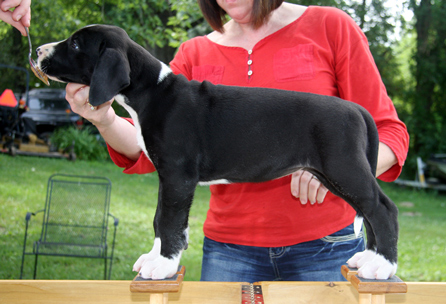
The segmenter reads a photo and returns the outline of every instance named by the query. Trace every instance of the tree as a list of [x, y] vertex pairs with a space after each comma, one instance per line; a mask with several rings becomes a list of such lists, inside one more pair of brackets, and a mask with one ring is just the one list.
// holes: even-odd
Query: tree
[[[70, 2], [58, 0], [43, 0], [33, 3], [32, 10], [32, 24], [29, 30], [33, 45], [32, 56], [36, 58], [34, 51], [36, 47], [50, 41], [59, 41], [64, 39], [81, 26], [91, 23], [100, 23], [101, 19], [101, 6], [95, 2], [83, 0], [74, 1]], [[0, 63], [25, 68], [29, 70], [28, 55], [29, 50], [27, 38], [21, 36], [20, 32], [11, 26], [0, 21]], [[0, 90], [8, 88], [12, 89], [16, 92], [25, 92], [25, 73], [18, 73], [12, 70], [4, 68], [0, 70]], [[30, 87], [42, 86], [41, 82], [30, 72]]]
[[446, 151], [446, 30], [446, 2], [442, 0], [410, 0], [410, 6], [414, 13], [416, 21], [415, 25], [416, 37], [416, 47], [414, 57], [415, 64], [412, 68], [412, 73], [415, 80], [415, 86], [411, 91], [409, 96], [412, 107], [412, 115], [407, 121], [412, 140], [412, 144], [410, 153], [412, 157], [419, 156], [425, 159], [429, 157], [432, 153], [438, 153]]
[[386, 0], [362, 0], [359, 2], [355, 1], [351, 1], [346, 11], [348, 11], [352, 16], [368, 38], [370, 49], [380, 73], [389, 95], [393, 98], [401, 92], [401, 83], [397, 81], [398, 77], [398, 66], [394, 50], [395, 38], [393, 34], [395, 30], [395, 26], [401, 18], [400, 14], [389, 11], [386, 5]]

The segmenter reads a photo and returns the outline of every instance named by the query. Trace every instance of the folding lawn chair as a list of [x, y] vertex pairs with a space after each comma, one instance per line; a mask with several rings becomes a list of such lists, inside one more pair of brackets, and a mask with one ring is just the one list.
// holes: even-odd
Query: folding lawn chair
[[[110, 180], [104, 177], [100, 177], [53, 174], [48, 181], [45, 208], [34, 213], [28, 212], [26, 216], [26, 225], [20, 277], [22, 279], [25, 255], [35, 255], [33, 279], [36, 279], [38, 255], [93, 258], [104, 259], [104, 279], [110, 279], [118, 219], [109, 213], [111, 186]], [[26, 246], [28, 234], [28, 228], [31, 216], [43, 211], [42, 231], [39, 239], [33, 243], [32, 252], [26, 252]], [[114, 219], [114, 231], [111, 252], [108, 251], [107, 238], [109, 216]], [[107, 263], [110, 259], [109, 270], [107, 274]]]

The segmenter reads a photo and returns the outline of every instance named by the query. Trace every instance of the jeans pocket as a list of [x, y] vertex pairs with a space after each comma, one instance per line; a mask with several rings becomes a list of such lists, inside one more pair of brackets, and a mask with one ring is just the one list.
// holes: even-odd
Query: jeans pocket
[[346, 242], [365, 237], [364, 236], [362, 229], [357, 237], [355, 234], [355, 233], [344, 235], [335, 235], [337, 236], [329, 235], [324, 237], [320, 239], [321, 241], [329, 243]]
[[352, 224], [330, 235], [324, 237], [320, 239], [322, 241], [328, 243], [346, 242], [362, 238], [364, 238], [364, 233], [362, 228], [358, 236], [354, 233], [354, 225]]

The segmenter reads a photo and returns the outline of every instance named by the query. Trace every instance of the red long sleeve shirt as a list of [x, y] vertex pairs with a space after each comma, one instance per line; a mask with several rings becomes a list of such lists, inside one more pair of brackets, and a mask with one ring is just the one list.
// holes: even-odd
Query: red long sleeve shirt
[[[182, 44], [171, 64], [174, 73], [184, 75], [188, 78], [201, 81], [206, 80], [216, 84], [272, 88], [308, 92], [339, 97], [360, 104], [372, 114], [377, 125], [381, 142], [387, 144], [397, 156], [398, 163], [378, 178], [392, 182], [400, 173], [407, 154], [409, 139], [405, 125], [400, 121], [384, 86], [369, 49], [367, 39], [360, 29], [348, 15], [335, 8], [310, 6], [301, 17], [287, 26], [258, 42], [252, 50], [235, 47], [222, 46], [211, 41], [205, 36], [194, 38]], [[303, 205], [291, 195], [290, 186], [291, 176], [263, 183], [249, 183], [211, 186], [210, 208], [204, 226], [204, 233], [209, 238], [221, 242], [264, 247], [278, 247], [291, 245], [320, 238], [340, 230], [353, 222], [355, 212], [346, 202], [330, 193], [326, 197], [323, 204]], [[133, 162], [110, 149], [111, 156], [117, 165], [125, 168], [124, 173], [145, 173], [156, 170], [143, 154], [137, 162]]]

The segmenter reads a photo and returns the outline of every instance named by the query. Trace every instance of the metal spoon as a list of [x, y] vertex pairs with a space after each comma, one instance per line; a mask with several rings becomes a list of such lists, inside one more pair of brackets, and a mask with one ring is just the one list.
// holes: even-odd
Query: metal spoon
[[48, 78], [40, 69], [37, 65], [35, 61], [33, 60], [31, 56], [32, 54], [32, 45], [28, 29], [29, 28], [25, 27], [29, 44], [29, 56], [28, 56], [31, 69], [37, 78], [38, 78], [47, 85], [49, 86], [50, 85], [48, 79]]

